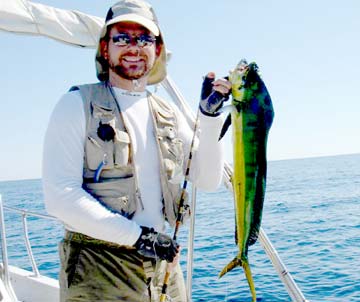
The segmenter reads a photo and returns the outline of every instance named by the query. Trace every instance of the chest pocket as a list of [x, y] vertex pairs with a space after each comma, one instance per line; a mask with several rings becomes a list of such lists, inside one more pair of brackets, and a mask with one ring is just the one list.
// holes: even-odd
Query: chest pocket
[[116, 129], [116, 133], [114, 141], [114, 163], [116, 167], [120, 167], [129, 165], [130, 143], [130, 138], [127, 132]]
[[130, 139], [128, 133], [121, 129], [118, 119], [116, 117], [116, 108], [109, 108], [92, 103], [91, 106], [91, 112], [89, 116], [87, 138], [85, 146], [86, 158], [86, 162], [88, 169], [95, 171], [99, 169], [106, 170], [117, 168], [123, 168], [129, 165]]

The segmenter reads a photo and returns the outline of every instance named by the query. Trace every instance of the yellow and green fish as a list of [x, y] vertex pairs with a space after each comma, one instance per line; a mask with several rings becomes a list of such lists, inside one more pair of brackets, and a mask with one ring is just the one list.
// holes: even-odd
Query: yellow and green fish
[[241, 60], [234, 71], [230, 72], [229, 80], [232, 84], [232, 111], [225, 122], [220, 138], [220, 140], [232, 123], [233, 141], [233, 170], [232, 182], [234, 197], [236, 223], [235, 240], [238, 247], [238, 255], [220, 272], [220, 278], [222, 276], [237, 266], [242, 266], [244, 270], [252, 295], [252, 301], [256, 301], [256, 293], [248, 258], [248, 250], [249, 246], [255, 243], [258, 237], [261, 221], [265, 194], [267, 165], [266, 154], [267, 141], [269, 130], [272, 124], [274, 113], [271, 99], [267, 89], [258, 72], [258, 67], [256, 63], [252, 63], [248, 64], [245, 60]]

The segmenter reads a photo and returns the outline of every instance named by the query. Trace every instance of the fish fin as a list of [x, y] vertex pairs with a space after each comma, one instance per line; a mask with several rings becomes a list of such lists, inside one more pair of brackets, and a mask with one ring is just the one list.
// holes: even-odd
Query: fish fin
[[224, 136], [231, 124], [231, 114], [229, 114], [226, 119], [221, 130], [218, 141], [220, 141]]
[[242, 260], [240, 258], [236, 257], [226, 266], [225, 266], [221, 272], [220, 271], [219, 278], [220, 278], [225, 275], [225, 274], [233, 269], [238, 266], [242, 266]]

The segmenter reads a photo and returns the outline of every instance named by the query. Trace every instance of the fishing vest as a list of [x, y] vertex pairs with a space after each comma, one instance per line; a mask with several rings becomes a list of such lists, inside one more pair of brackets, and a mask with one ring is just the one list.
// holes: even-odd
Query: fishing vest
[[[133, 157], [133, 149], [131, 140], [113, 91], [105, 82], [71, 87], [70, 91], [79, 90], [83, 101], [86, 121], [86, 138], [84, 154], [83, 177], [83, 188], [111, 211], [118, 213], [130, 219], [134, 216], [135, 212], [143, 209]], [[148, 99], [158, 150], [160, 166], [160, 178], [162, 193], [163, 211], [164, 217], [172, 227], [176, 221], [181, 190], [180, 182], [184, 179], [184, 163], [183, 143], [178, 137], [178, 123], [174, 112], [170, 105], [160, 98], [148, 92]]]

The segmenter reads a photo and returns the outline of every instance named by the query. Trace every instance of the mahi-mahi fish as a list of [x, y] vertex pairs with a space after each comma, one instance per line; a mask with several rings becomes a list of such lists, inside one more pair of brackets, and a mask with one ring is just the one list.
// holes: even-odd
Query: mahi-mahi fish
[[234, 259], [222, 270], [219, 276], [221, 277], [234, 268], [238, 266], [242, 266], [244, 270], [250, 289], [252, 296], [252, 301], [256, 301], [256, 292], [248, 258], [248, 250], [249, 246], [255, 243], [259, 234], [265, 193], [267, 164], [266, 155], [266, 150], [268, 134], [273, 120], [274, 114], [271, 98], [265, 85], [259, 74], [257, 63], [252, 63], [248, 64], [245, 60], [241, 60], [234, 71], [230, 72], [229, 80], [232, 84], [232, 111], [226, 120], [220, 136], [220, 140], [232, 123], [233, 141], [233, 174], [231, 179], [233, 188], [236, 224], [235, 239], [238, 249], [238, 253]]

